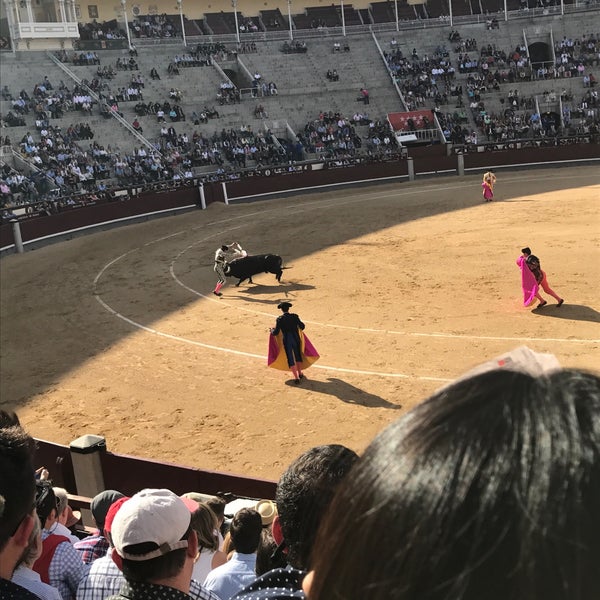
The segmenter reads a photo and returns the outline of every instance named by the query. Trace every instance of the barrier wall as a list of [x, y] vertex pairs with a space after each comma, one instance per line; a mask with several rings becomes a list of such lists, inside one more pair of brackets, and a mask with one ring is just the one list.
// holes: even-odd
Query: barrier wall
[[[347, 183], [385, 181], [387, 177], [402, 181], [408, 179], [408, 164], [406, 157], [386, 162], [366, 163], [363, 157], [358, 159], [341, 159], [336, 161], [288, 166], [266, 167], [259, 171], [245, 173], [243, 177], [225, 182], [228, 199], [235, 200]], [[57, 214], [21, 220], [21, 238], [25, 244], [33, 240], [100, 224], [107, 226], [113, 222], [133, 217], [198, 205], [200, 197], [198, 187], [183, 187], [172, 191], [146, 192], [121, 201], [115, 200], [84, 207], [68, 208]], [[600, 143], [588, 143], [545, 146], [539, 141], [540, 146], [516, 142], [479, 146], [475, 152], [469, 151], [464, 154], [465, 169], [470, 170], [527, 165], [538, 165], [596, 160], [600, 159]], [[446, 147], [442, 145], [410, 148], [410, 156], [413, 160], [415, 175], [447, 174], [457, 171], [457, 154], [446, 155]], [[224, 201], [223, 182], [208, 182], [203, 184], [206, 204]], [[4, 222], [0, 227], [0, 249], [14, 245], [12, 225]]]
[[[209, 494], [223, 492], [242, 497], [269, 499], [275, 499], [276, 482], [237, 475], [203, 470], [124, 455], [115, 454], [107, 451], [102, 451], [99, 456], [106, 489], [116, 489], [129, 496], [145, 487], [168, 488], [178, 494], [193, 491]], [[77, 488], [70, 448], [65, 446], [42, 440], [36, 440], [37, 447], [34, 460], [37, 467], [44, 466], [49, 470], [54, 485], [63, 487], [71, 493], [81, 493]]]

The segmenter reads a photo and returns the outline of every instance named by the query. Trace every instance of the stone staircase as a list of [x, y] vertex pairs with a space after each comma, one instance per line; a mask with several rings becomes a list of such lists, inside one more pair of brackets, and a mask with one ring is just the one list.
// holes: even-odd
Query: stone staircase
[[[373, 118], [384, 116], [391, 110], [401, 110], [400, 100], [391, 82], [384, 64], [372, 39], [352, 37], [349, 41], [350, 52], [332, 52], [332, 41], [310, 40], [307, 54], [285, 54], [280, 51], [279, 44], [260, 44], [258, 53], [241, 55], [239, 58], [251, 73], [258, 71], [266, 82], [274, 81], [278, 87], [278, 96], [264, 98], [262, 103], [273, 118], [286, 119], [294, 129], [302, 128], [307, 122], [315, 119], [321, 111], [338, 111], [349, 117], [357, 111], [366, 112]], [[368, 89], [370, 94], [370, 104], [366, 106], [356, 101], [361, 87]], [[337, 69], [340, 81], [331, 82], [326, 79], [327, 69]]]

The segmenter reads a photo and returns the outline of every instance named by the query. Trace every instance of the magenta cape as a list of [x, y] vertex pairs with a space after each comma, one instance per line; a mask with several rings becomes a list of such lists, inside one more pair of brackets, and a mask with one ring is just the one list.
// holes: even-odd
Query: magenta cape
[[[283, 337], [281, 331], [277, 336], [269, 335], [268, 366], [280, 370], [286, 371], [290, 370], [285, 351], [283, 347]], [[302, 330], [298, 330], [300, 337], [302, 361], [302, 370], [306, 369], [319, 359], [320, 356], [308, 338]]]
[[535, 277], [526, 264], [524, 256], [520, 256], [516, 262], [521, 270], [522, 278], [522, 285], [524, 306], [528, 306], [535, 298], [539, 288]]

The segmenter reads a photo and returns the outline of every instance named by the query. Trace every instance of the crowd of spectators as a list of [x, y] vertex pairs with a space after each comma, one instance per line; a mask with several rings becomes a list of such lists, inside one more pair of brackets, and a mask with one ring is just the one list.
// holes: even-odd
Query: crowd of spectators
[[136, 38], [170, 38], [180, 35], [180, 31], [175, 24], [176, 20], [171, 18], [166, 13], [159, 15], [150, 15], [140, 16], [132, 20], [129, 24], [131, 31]]
[[[182, 91], [173, 87], [168, 101], [145, 100], [144, 81], [136, 60], [137, 51], [132, 46], [129, 57], [120, 57], [115, 65], [101, 65], [98, 53], [92, 51], [58, 52], [59, 59], [81, 65], [98, 67], [91, 82], [84, 81], [101, 99], [96, 109], [107, 119], [114, 113], [124, 116], [119, 104], [133, 102], [136, 117], [153, 116], [163, 125], [151, 148], [129, 154], [97, 145], [89, 150], [81, 148], [81, 142], [93, 138], [95, 132], [81, 119], [95, 112], [96, 103], [85, 87], [74, 86], [71, 91], [62, 81], [54, 87], [47, 76], [36, 85], [30, 95], [24, 90], [13, 96], [5, 85], [1, 97], [10, 103], [11, 109], [2, 119], [2, 125], [25, 126], [32, 111], [40, 139], [21, 141], [21, 149], [31, 163], [37, 166], [63, 191], [74, 192], [92, 188], [92, 183], [111, 179], [119, 183], [151, 182], [193, 173], [193, 167], [214, 165], [244, 168], [251, 164], [271, 164], [291, 155], [268, 135], [238, 136], [237, 129], [225, 139], [195, 132], [191, 138], [174, 130], [172, 124], [187, 120], [181, 105]], [[394, 38], [384, 55], [388, 66], [402, 92], [409, 111], [428, 106], [434, 110], [446, 138], [456, 143], [475, 143], [480, 140], [501, 141], [513, 137], [557, 135], [561, 130], [554, 105], [557, 98], [567, 99], [563, 93], [546, 92], [538, 115], [533, 97], [519, 94], [517, 88], [501, 95], [502, 110], [494, 112], [486, 109], [486, 95], [492, 90], [500, 92], [500, 84], [528, 80], [531, 76], [526, 48], [521, 44], [508, 53], [489, 43], [479, 50], [476, 39], [464, 39], [454, 30], [448, 37], [458, 54], [457, 71], [467, 75], [466, 84], [456, 82], [455, 70], [445, 46], [440, 45], [430, 55], [413, 49], [405, 57]], [[307, 152], [332, 157], [349, 157], [360, 153], [395, 152], [395, 138], [386, 131], [387, 126], [362, 115], [359, 121], [326, 113], [309, 125], [298, 136]], [[569, 68], [584, 65], [583, 85], [591, 91], [581, 102], [565, 106], [563, 116], [565, 124], [573, 123], [578, 131], [593, 131], [597, 125], [596, 80], [588, 65], [598, 57], [599, 43], [594, 35], [572, 40], [566, 37], [556, 44], [557, 61]], [[224, 44], [208, 42], [196, 45], [194, 51], [175, 56], [170, 64], [178, 71], [181, 66], [209, 65], [213, 57], [232, 54]], [[277, 95], [277, 85], [256, 72], [252, 78], [252, 97]], [[216, 97], [219, 104], [239, 103], [242, 99], [240, 90], [229, 81], [222, 82]], [[197, 126], [219, 117], [218, 110], [205, 105], [203, 109], [196, 109], [188, 118]], [[50, 126], [50, 120], [67, 116], [74, 112], [82, 116], [66, 129]], [[129, 83], [110, 89], [118, 70], [133, 71]], [[462, 104], [463, 90], [480, 132], [472, 131]], [[103, 37], [112, 29], [106, 24], [90, 24], [88, 34]], [[169, 19], [165, 15], [151, 19], [152, 27], [167, 27]], [[369, 125], [369, 135], [358, 136], [354, 127], [358, 122]], [[256, 118], [267, 119], [266, 107], [259, 103], [253, 111]], [[56, 158], [55, 145], [69, 157], [67, 163]], [[326, 76], [331, 81], [338, 81], [337, 69], [330, 69]], [[359, 99], [367, 104], [368, 92], [364, 87]], [[142, 123], [136, 118], [134, 128], [142, 134]], [[161, 79], [154, 66], [150, 74], [152, 79]], [[456, 97], [456, 112], [446, 107]]]
[[[318, 118], [306, 124], [302, 131], [297, 132], [297, 137], [306, 152], [317, 155], [326, 159], [338, 159], [355, 157], [360, 151], [369, 156], [391, 155], [398, 152], [398, 147], [396, 139], [386, 119], [371, 119], [367, 114], [358, 111], [354, 113], [352, 117], [347, 118], [338, 112], [330, 111], [325, 111], [320, 113]], [[361, 126], [368, 128], [362, 137], [356, 127]]]
[[433, 104], [437, 106], [448, 103], [448, 97], [452, 83], [455, 77], [455, 70], [450, 61], [448, 52], [443, 46], [439, 46], [430, 57], [428, 54], [419, 55], [415, 48], [409, 56], [404, 55], [402, 51], [398, 48], [390, 52], [384, 52], [384, 56], [389, 69], [404, 96], [406, 106], [408, 110], [415, 110], [426, 105]]
[[85, 41], [94, 40], [111, 40], [126, 39], [127, 36], [125, 31], [120, 28], [116, 20], [99, 23], [95, 20], [88, 23], [79, 23], [78, 27], [81, 40]]
[[600, 38], [597, 38], [593, 33], [574, 40], [565, 36], [563, 39], [555, 43], [555, 51], [556, 61], [554, 67], [547, 70], [546, 77], [574, 77], [588, 75], [589, 68], [600, 61]]

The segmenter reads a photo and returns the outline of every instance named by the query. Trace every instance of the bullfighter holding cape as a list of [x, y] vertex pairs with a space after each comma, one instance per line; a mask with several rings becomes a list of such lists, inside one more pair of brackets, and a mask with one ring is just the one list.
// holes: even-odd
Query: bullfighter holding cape
[[523, 295], [523, 303], [526, 307], [530, 305], [538, 295], [539, 286], [534, 275], [527, 265], [525, 255], [520, 255], [516, 262], [521, 270], [522, 287]]
[[277, 318], [275, 327], [270, 331], [268, 361], [268, 367], [286, 371], [291, 370], [294, 376], [294, 383], [298, 385], [304, 376], [302, 371], [318, 360], [319, 354], [303, 332], [305, 326], [296, 313], [288, 313], [293, 304], [287, 302], [283, 302], [278, 305], [278, 309], [282, 310], [283, 314]]

